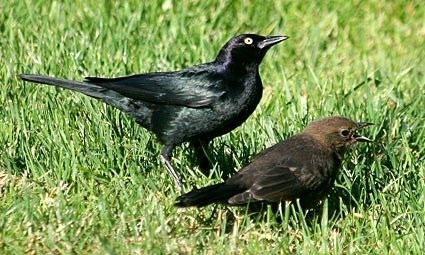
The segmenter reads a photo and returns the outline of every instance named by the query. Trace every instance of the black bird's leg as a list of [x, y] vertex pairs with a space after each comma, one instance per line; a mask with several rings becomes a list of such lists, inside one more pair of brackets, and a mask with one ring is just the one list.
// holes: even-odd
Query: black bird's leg
[[193, 140], [191, 143], [192, 147], [193, 145], [195, 155], [198, 161], [199, 167], [201, 171], [204, 175], [208, 175], [209, 174], [210, 166], [210, 160], [207, 153], [208, 145], [209, 141], [211, 140], [205, 140], [199, 139], [197, 140]]
[[171, 163], [171, 158], [172, 150], [174, 149], [174, 145], [164, 145], [164, 146], [161, 152], [160, 158], [161, 162], [165, 167], [169, 174], [172, 178], [175, 184], [177, 189], [181, 190], [182, 186], [181, 180], [180, 178], [175, 171]]

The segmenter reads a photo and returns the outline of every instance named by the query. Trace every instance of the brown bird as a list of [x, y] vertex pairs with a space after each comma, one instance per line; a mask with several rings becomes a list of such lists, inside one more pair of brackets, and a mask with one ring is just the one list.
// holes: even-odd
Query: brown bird
[[233, 176], [224, 182], [199, 189], [195, 189], [188, 193], [182, 195], [177, 198], [175, 205], [179, 207], [186, 207], [195, 206], [200, 207], [215, 203], [222, 203], [230, 205], [240, 205], [258, 202], [276, 203], [284, 201], [292, 201], [299, 199], [302, 208], [312, 208], [328, 193], [333, 184], [345, 151], [352, 145], [358, 142], [368, 142], [372, 140], [357, 134], [358, 130], [372, 124], [363, 122], [355, 122], [345, 117], [328, 117], [310, 123], [303, 132], [293, 136], [261, 152], [246, 166]]

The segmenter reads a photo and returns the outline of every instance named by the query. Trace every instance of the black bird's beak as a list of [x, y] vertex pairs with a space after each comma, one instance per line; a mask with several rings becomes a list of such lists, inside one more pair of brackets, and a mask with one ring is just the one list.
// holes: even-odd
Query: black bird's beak
[[[355, 134], [354, 133], [353, 138], [358, 142], [372, 142], [374, 141], [364, 136], [359, 135]], [[374, 125], [373, 123], [365, 122], [357, 122], [357, 129], [361, 129], [369, 126]]]
[[274, 45], [279, 43], [289, 38], [288, 36], [269, 36], [265, 38], [265, 39], [258, 43], [258, 48], [263, 49], [267, 49]]

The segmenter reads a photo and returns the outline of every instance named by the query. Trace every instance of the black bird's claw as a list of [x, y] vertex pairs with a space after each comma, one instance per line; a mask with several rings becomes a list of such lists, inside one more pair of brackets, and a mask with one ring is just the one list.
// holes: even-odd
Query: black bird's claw
[[180, 178], [177, 174], [172, 166], [170, 161], [166, 159], [163, 155], [160, 155], [160, 159], [162, 163], [165, 167], [169, 174], [172, 178], [174, 182], [177, 189], [180, 190], [182, 189], [182, 183]]

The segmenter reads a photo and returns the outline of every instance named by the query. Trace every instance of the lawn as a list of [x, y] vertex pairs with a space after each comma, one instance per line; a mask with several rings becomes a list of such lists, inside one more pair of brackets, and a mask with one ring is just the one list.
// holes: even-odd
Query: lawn
[[[0, 3], [0, 254], [285, 254], [289, 253], [308, 254], [421, 254], [425, 248], [425, 22], [425, 5], [420, 1], [225, 1], [109, 1], [79, 0], [75, 1], [9, 0]], [[179, 194], [158, 158], [160, 146], [155, 137], [124, 114], [95, 100], [77, 93], [46, 86], [22, 82], [16, 76], [21, 73], [37, 73], [78, 80], [94, 75], [112, 77], [145, 72], [173, 70], [212, 60], [222, 45], [232, 36], [247, 32], [289, 35], [290, 39], [270, 50], [260, 67], [264, 88], [263, 99], [253, 115], [239, 128], [215, 140], [210, 154], [216, 164], [210, 177], [200, 174], [190, 149], [185, 145], [176, 150], [173, 162], [186, 181], [184, 191], [219, 181], [248, 162], [257, 152], [301, 130], [309, 121], [323, 116], [340, 115], [376, 124], [364, 133], [376, 141], [372, 144], [361, 144], [347, 156], [331, 194], [317, 210], [306, 213], [289, 204], [278, 213], [269, 210], [254, 215], [245, 208], [216, 207], [177, 209], [172, 204]]]

